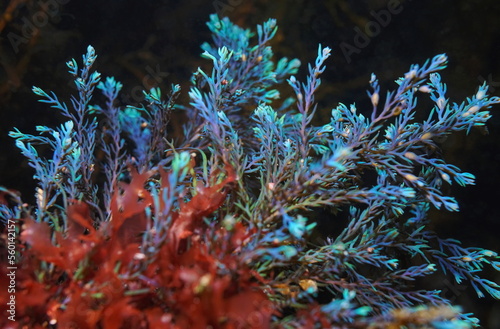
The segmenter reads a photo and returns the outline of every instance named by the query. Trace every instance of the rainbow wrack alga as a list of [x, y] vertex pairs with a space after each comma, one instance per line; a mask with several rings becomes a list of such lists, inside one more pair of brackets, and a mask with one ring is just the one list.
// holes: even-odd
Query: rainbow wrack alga
[[[487, 294], [500, 299], [500, 285], [481, 276], [484, 265], [500, 271], [500, 259], [494, 251], [462, 246], [458, 240], [440, 237], [430, 227], [429, 208], [458, 211], [457, 201], [443, 192], [443, 184], [473, 185], [475, 177], [446, 162], [439, 150], [439, 138], [455, 132], [485, 127], [491, 106], [500, 103], [500, 98], [488, 96], [486, 83], [462, 103], [451, 102], [438, 72], [446, 67], [447, 57], [441, 54], [420, 65], [412, 65], [389, 92], [382, 94], [375, 74], [369, 79], [371, 108], [363, 109], [340, 104], [331, 111], [330, 121], [317, 127], [311, 124], [317, 105], [314, 96], [331, 49], [319, 46], [316, 62], [310, 64], [306, 81], [298, 81], [299, 60], [282, 58], [275, 62], [269, 43], [277, 31], [275, 19], [257, 26], [256, 41], [252, 32], [212, 15], [208, 24], [214, 39], [202, 45], [204, 58], [212, 65], [211, 70], [198, 69], [193, 76], [188, 105], [175, 105], [181, 88], [174, 84], [165, 96], [158, 88], [145, 91], [145, 103], [137, 107], [117, 102], [122, 85], [113, 78], [104, 78], [92, 69], [97, 56], [89, 46], [81, 64], [73, 59], [66, 64], [78, 91], [66, 102], [53, 93], [34, 86], [32, 91], [66, 120], [57, 127], [37, 126], [38, 135], [25, 134], [15, 128], [10, 134], [34, 171], [36, 204], [25, 205], [18, 194], [2, 187], [1, 215], [6, 228], [12, 229], [16, 248], [15, 319], [22, 327], [43, 328], [325, 328], [470, 328], [478, 325], [478, 320], [454, 307], [440, 291], [415, 286], [415, 279], [444, 271], [458, 283], [472, 286], [480, 297]], [[322, 236], [312, 218], [316, 209], [329, 208], [334, 226], [341, 211], [348, 223], [334, 236]], [[182, 138], [172, 139], [168, 129], [172, 111], [183, 111], [186, 117]], [[289, 87], [295, 96], [281, 101], [279, 90]], [[417, 98], [429, 98], [434, 106], [419, 108]], [[8, 311], [9, 295], [0, 295], [2, 311]], [[422, 122], [415, 119], [417, 108], [428, 116]], [[103, 104], [95, 104], [94, 93], [102, 94]], [[11, 318], [1, 318], [2, 326], [8, 326]], [[1, 271], [7, 271], [8, 264], [2, 264]]]

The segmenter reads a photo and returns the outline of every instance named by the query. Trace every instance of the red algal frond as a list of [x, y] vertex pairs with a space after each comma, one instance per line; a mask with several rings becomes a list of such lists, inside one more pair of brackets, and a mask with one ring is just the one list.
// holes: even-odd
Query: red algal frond
[[102, 324], [103, 328], [109, 329], [140, 328], [140, 322], [142, 317], [142, 313], [133, 306], [130, 302], [130, 298], [123, 298], [113, 303], [109, 303], [107, 308], [104, 310], [103, 315]]
[[139, 173], [134, 168], [130, 168], [131, 180], [129, 184], [119, 182], [118, 191], [113, 195], [111, 203], [111, 222], [110, 222], [112, 234], [117, 236], [123, 245], [137, 240], [136, 237], [146, 229], [147, 220], [144, 212], [147, 207], [151, 206], [153, 201], [150, 193], [145, 187], [146, 181], [151, 177], [152, 173], [148, 171], [143, 173]]
[[[76, 200], [71, 200], [70, 204], [67, 208], [67, 221], [68, 219], [67, 237], [71, 239], [82, 239], [89, 240], [89, 238], [94, 238], [95, 232], [96, 231], [92, 224], [90, 210], [87, 204], [83, 202]], [[85, 237], [83, 235], [86, 233]]]
[[55, 232], [55, 246], [52, 237], [52, 231], [47, 223], [36, 222], [30, 218], [25, 218], [21, 237], [21, 241], [27, 244], [33, 253], [41, 260], [53, 264], [66, 271], [69, 275], [77, 269], [79, 263], [89, 252], [94, 244], [99, 241], [98, 233], [91, 224], [90, 212], [86, 204], [78, 201], [74, 201], [67, 207], [67, 218], [68, 226], [65, 236], [60, 232]]
[[225, 250], [226, 257], [220, 259], [210, 253], [207, 245], [196, 238], [188, 251], [180, 254], [172, 254], [167, 246], [163, 248], [158, 262], [153, 265], [158, 275], [154, 279], [161, 288], [163, 300], [175, 316], [175, 323], [181, 328], [203, 329], [208, 327], [219, 328], [269, 328], [270, 317], [277, 312], [267, 297], [260, 289], [248, 266], [242, 263], [238, 254], [231, 254], [233, 250]]
[[31, 218], [25, 218], [20, 239], [24, 243], [28, 244], [32, 251], [40, 260], [55, 264], [61, 268], [65, 268], [66, 266], [64, 257], [61, 254], [61, 248], [54, 246], [51, 238], [52, 232], [48, 224], [44, 222], [40, 223], [35, 221]]
[[245, 328], [256, 328], [266, 329], [271, 328], [271, 316], [277, 314], [276, 307], [262, 291], [247, 291], [240, 293], [225, 300], [225, 311], [228, 319], [227, 328], [241, 328], [243, 324]]
[[[203, 228], [199, 227], [191, 233], [188, 245], [184, 251], [171, 247], [177, 242], [169, 239], [159, 252], [158, 261], [150, 265], [147, 272], [153, 275], [152, 280], [162, 293], [158, 295], [169, 308], [174, 315], [175, 323], [181, 328], [203, 329], [208, 327], [221, 328], [269, 328], [271, 316], [279, 313], [260, 288], [259, 279], [245, 261], [241, 250], [254, 232], [241, 223], [237, 223], [230, 229], [219, 228], [212, 226]], [[225, 179], [222, 183], [212, 187], [216, 194], [226, 193], [218, 191], [229, 180]], [[190, 214], [206, 214], [201, 211]], [[194, 223], [198, 223], [197, 218], [193, 218]], [[188, 217], [188, 212], [183, 214]]]
[[63, 304], [59, 304], [57, 301], [53, 301], [49, 307], [51, 319], [52, 322], [57, 324], [58, 328], [68, 328], [91, 329], [96, 329], [102, 314], [102, 309], [93, 307], [93, 298], [87, 294], [84, 289], [73, 283], [65, 292], [67, 297], [63, 302]]
[[181, 241], [191, 235], [193, 231], [203, 220], [203, 218], [210, 215], [221, 206], [227, 195], [228, 191], [226, 188], [228, 185], [236, 180], [236, 174], [233, 168], [227, 165], [227, 177], [220, 183], [212, 186], [198, 187], [197, 192], [189, 202], [185, 203], [181, 203], [179, 212], [174, 215], [174, 219], [171, 227], [169, 231], [169, 239], [175, 242], [175, 248], [178, 249]]
[[[55, 266], [42, 277], [19, 277], [19, 301], [25, 306], [19, 308], [19, 313], [31, 327], [39, 323], [52, 323], [59, 328], [94, 328], [117, 329], [139, 328], [204, 329], [208, 327], [219, 328], [269, 328], [270, 318], [278, 312], [260, 288], [261, 280], [244, 261], [243, 248], [255, 232], [239, 222], [227, 229], [214, 224], [206, 226], [203, 219], [212, 215], [226, 200], [229, 185], [237, 179], [234, 170], [228, 169], [225, 177], [217, 184], [199, 187], [189, 201], [184, 203], [180, 194], [174, 202], [180, 206], [176, 213], [169, 207], [172, 224], [167, 230], [167, 237], [154, 259], [145, 260], [140, 239], [147, 226], [146, 208], [153, 206], [152, 194], [145, 187], [153, 172], [139, 174], [132, 169], [130, 184], [121, 183], [119, 190], [113, 197], [111, 207], [111, 220], [95, 230], [89, 205], [72, 200], [66, 210], [67, 226], [65, 232], [53, 232], [46, 223], [39, 223], [29, 218], [25, 220], [21, 241], [26, 244], [24, 273], [35, 273], [34, 268], [39, 268], [42, 261]], [[163, 189], [169, 188], [169, 172], [160, 170], [160, 196]], [[29, 294], [36, 295], [28, 302]]]
[[150, 328], [155, 328], [176, 329], [182, 329], [181, 327], [173, 323], [174, 315], [170, 313], [164, 311], [160, 308], [156, 307], [158, 308], [149, 309], [144, 312], [145, 315]]

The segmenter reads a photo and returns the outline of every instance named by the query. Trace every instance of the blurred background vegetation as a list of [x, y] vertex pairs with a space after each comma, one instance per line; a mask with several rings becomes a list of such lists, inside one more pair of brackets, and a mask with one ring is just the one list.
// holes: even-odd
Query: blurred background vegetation
[[[319, 106], [317, 125], [328, 122], [330, 110], [340, 102], [347, 104], [356, 102], [359, 111], [369, 112], [370, 106], [365, 92], [372, 72], [378, 75], [383, 89], [394, 88], [394, 80], [403, 75], [411, 64], [421, 63], [440, 52], [449, 55], [449, 67], [442, 75], [449, 88], [448, 97], [458, 102], [475, 93], [477, 86], [486, 80], [493, 95], [500, 97], [500, 2], [496, 0], [318, 0], [314, 1], [300, 0], [204, 0], [177, 1], [165, 0], [87, 0], [0, 0], [0, 185], [20, 191], [25, 201], [33, 202], [33, 173], [7, 134], [14, 126], [27, 133], [33, 133], [35, 125], [55, 125], [62, 120], [57, 112], [38, 102], [30, 89], [35, 85], [65, 96], [74, 90], [64, 63], [73, 58], [80, 59], [89, 44], [95, 47], [98, 55], [96, 68], [104, 76], [114, 76], [124, 84], [121, 100], [124, 104], [136, 104], [142, 100], [142, 90], [158, 86], [167, 93], [172, 83], [181, 83], [185, 105], [191, 74], [198, 66], [206, 67], [209, 62], [200, 58], [202, 42], [211, 40], [205, 23], [210, 13], [216, 12], [249, 29], [269, 18], [278, 19], [279, 32], [273, 43], [275, 53], [279, 56], [299, 58], [304, 63], [299, 77], [305, 77], [307, 63], [315, 59], [319, 42], [334, 49], [323, 78], [323, 85], [318, 94]], [[466, 189], [452, 185], [451, 192], [461, 204], [460, 214], [432, 211], [435, 228], [442, 236], [458, 238], [467, 246], [478, 246], [500, 251], [499, 227], [500, 171], [500, 108], [494, 108], [488, 125], [489, 136], [479, 131], [471, 131], [470, 135], [458, 134], [443, 141], [444, 154], [448, 162], [476, 175], [477, 185]], [[478, 301], [472, 288], [454, 284], [451, 278], [440, 277], [421, 284], [445, 291], [450, 299], [481, 318], [484, 328], [500, 328], [500, 303], [488, 297]], [[500, 281], [498, 273], [491, 273], [491, 280]], [[356, 51], [346, 56], [348, 47], [357, 47]], [[370, 35], [360, 40], [359, 31]], [[181, 114], [174, 119], [180, 123], [183, 118]]]

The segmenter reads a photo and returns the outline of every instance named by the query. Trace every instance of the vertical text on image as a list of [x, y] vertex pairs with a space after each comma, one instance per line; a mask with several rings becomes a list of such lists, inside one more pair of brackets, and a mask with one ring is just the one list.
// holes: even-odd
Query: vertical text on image
[[7, 274], [8, 280], [7, 291], [9, 298], [7, 304], [8, 305], [7, 312], [9, 314], [8, 319], [11, 321], [15, 321], [16, 307], [16, 301], [15, 297], [16, 289], [16, 269], [17, 271], [16, 262], [16, 228], [15, 221], [11, 219], [8, 219], [7, 224]]

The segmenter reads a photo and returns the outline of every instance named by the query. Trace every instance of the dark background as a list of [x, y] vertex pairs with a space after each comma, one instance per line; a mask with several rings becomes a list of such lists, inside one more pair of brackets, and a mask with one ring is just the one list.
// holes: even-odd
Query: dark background
[[[210, 13], [219, 12], [241, 25], [251, 28], [271, 17], [278, 20], [279, 31], [273, 43], [275, 55], [299, 58], [303, 64], [299, 77], [305, 77], [306, 63], [314, 61], [319, 43], [333, 48], [333, 55], [328, 61], [321, 89], [316, 96], [320, 105], [316, 124], [326, 124], [331, 109], [341, 102], [348, 104], [356, 102], [359, 112], [369, 108], [365, 91], [372, 71], [378, 75], [383, 89], [395, 87], [394, 80], [404, 74], [412, 63], [421, 63], [440, 52], [449, 55], [449, 68], [442, 73], [444, 82], [448, 83], [448, 95], [452, 101], [460, 102], [475, 93], [479, 84], [486, 80], [493, 95], [500, 96], [500, 2], [496, 0], [444, 0], [306, 1], [231, 0], [213, 1], [152, 1], [10, 0], [0, 0], [0, 185], [21, 191], [25, 201], [32, 202], [34, 184], [31, 170], [7, 134], [14, 126], [24, 132], [33, 133], [35, 125], [54, 126], [62, 121], [57, 112], [39, 103], [30, 90], [33, 85], [54, 91], [63, 98], [73, 91], [65, 63], [72, 58], [79, 60], [89, 44], [95, 47], [99, 58], [95, 67], [104, 76], [114, 76], [125, 84], [121, 100], [124, 104], [141, 102], [141, 89], [159, 86], [166, 93], [172, 83], [180, 83], [184, 91], [181, 101], [185, 102], [191, 74], [198, 66], [207, 67], [208, 62], [200, 59], [200, 44], [211, 39], [205, 23]], [[477, 185], [465, 188], [451, 186], [451, 193], [460, 201], [460, 213], [432, 212], [435, 228], [442, 236], [460, 238], [465, 245], [500, 250], [499, 233], [499, 211], [500, 115], [498, 106], [492, 110], [493, 118], [488, 122], [489, 136], [477, 131], [448, 138], [443, 145], [446, 160], [476, 175]], [[435, 289], [442, 289], [453, 301], [479, 316], [485, 328], [500, 328], [500, 304], [489, 297], [478, 300], [472, 288], [453, 284], [453, 280], [442, 277], [433, 281]], [[370, 27], [371, 35], [358, 47], [359, 51], [347, 57], [342, 50], [346, 45], [355, 46], [356, 35]], [[489, 278], [499, 283], [500, 274], [489, 272]], [[382, 16], [384, 20], [381, 24], [374, 16]]]

